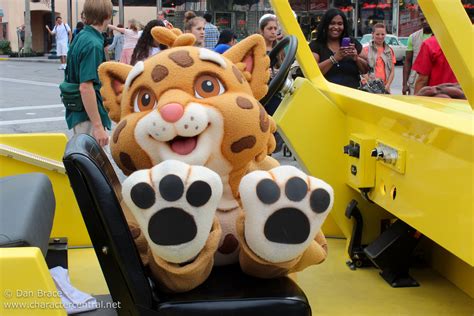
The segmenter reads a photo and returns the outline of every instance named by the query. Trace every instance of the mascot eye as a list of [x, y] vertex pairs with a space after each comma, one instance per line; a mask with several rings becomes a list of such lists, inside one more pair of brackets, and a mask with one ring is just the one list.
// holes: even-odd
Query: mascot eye
[[147, 89], [143, 89], [141, 90], [140, 90], [136, 97], [134, 104], [134, 110], [135, 112], [139, 112], [151, 110], [155, 108], [156, 106], [156, 98], [153, 92]]
[[196, 98], [202, 99], [217, 96], [223, 94], [225, 90], [221, 82], [215, 77], [208, 75], [201, 75], [196, 81], [194, 86], [195, 94]]

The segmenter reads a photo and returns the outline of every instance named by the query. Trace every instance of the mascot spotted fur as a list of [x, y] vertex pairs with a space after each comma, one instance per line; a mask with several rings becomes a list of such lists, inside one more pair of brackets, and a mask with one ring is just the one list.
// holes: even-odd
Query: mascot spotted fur
[[171, 48], [133, 66], [112, 62], [103, 63], [99, 69], [104, 103], [112, 120], [118, 123], [113, 133], [111, 147], [113, 158], [128, 177], [123, 184], [122, 192], [127, 220], [143, 261], [149, 267], [160, 287], [168, 291], [179, 292], [189, 291], [205, 281], [214, 265], [223, 265], [239, 262], [244, 273], [263, 278], [272, 278], [301, 270], [310, 265], [322, 262], [327, 256], [326, 241], [320, 229], [333, 204], [333, 190], [329, 185], [291, 166], [279, 166], [277, 161], [268, 156], [275, 148], [275, 123], [258, 101], [266, 94], [269, 75], [269, 59], [266, 55], [264, 39], [258, 35], [250, 36], [221, 55], [206, 49], [192, 46], [195, 40], [193, 35], [158, 27], [152, 30], [153, 38]]

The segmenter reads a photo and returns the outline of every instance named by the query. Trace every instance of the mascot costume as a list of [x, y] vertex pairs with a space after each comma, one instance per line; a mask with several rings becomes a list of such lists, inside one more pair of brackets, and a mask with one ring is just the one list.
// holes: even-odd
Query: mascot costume
[[161, 289], [173, 292], [189, 291], [205, 281], [214, 265], [224, 265], [238, 262], [245, 273], [262, 278], [279, 277], [324, 261], [327, 255], [326, 241], [320, 229], [333, 204], [333, 190], [329, 185], [291, 166], [279, 166], [278, 162], [268, 155], [275, 149], [274, 133], [277, 126], [258, 101], [267, 93], [270, 61], [266, 54], [264, 39], [259, 35], [250, 36], [221, 55], [207, 49], [194, 47], [195, 37], [190, 34], [182, 34], [179, 30], [156, 27], [151, 31], [154, 39], [170, 48], [134, 66], [113, 62], [103, 63], [99, 69], [104, 104], [112, 120], [118, 123], [112, 134], [111, 149], [114, 160], [128, 177], [122, 187], [125, 215], [144, 264], [148, 266]]

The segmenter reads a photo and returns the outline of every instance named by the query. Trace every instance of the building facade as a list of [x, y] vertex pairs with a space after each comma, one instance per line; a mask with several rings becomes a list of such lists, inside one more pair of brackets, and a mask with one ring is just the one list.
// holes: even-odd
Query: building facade
[[[293, 10], [297, 13], [299, 21], [304, 33], [309, 38], [310, 33], [318, 24], [322, 16], [327, 9], [331, 7], [337, 7], [346, 14], [352, 28], [352, 34], [357, 37], [372, 32], [372, 26], [376, 23], [384, 23], [387, 27], [388, 32], [400, 36], [407, 36], [421, 28], [421, 18], [422, 14], [417, 0], [289, 0]], [[452, 1], [462, 1], [467, 13], [472, 21], [474, 16], [474, 0], [449, 0]]]
[[[80, 14], [82, 11], [85, 0], [30, 0], [32, 39], [32, 49], [37, 52], [50, 52], [52, 41], [51, 37], [44, 27], [47, 24], [52, 27], [52, 5], [54, 1], [54, 16], [62, 16], [64, 21], [74, 29], [78, 21], [80, 21]], [[10, 41], [12, 51], [16, 52], [22, 45], [17, 29], [24, 24], [25, 0], [0, 0], [0, 10], [3, 14], [0, 21], [1, 25], [0, 30], [0, 40], [5, 39]], [[125, 21], [132, 18], [138, 19], [141, 23], [146, 24], [148, 21], [156, 18], [156, 8], [142, 7], [132, 6], [134, 7], [126, 7], [124, 12]], [[114, 6], [114, 11], [113, 24], [118, 24], [118, 6]], [[68, 11], [68, 4], [70, 9]]]
[[[329, 8], [336, 7], [342, 10], [348, 18], [352, 29], [352, 35], [361, 36], [372, 31], [372, 26], [378, 22], [384, 23], [387, 27], [388, 32], [400, 36], [407, 36], [421, 27], [420, 17], [421, 13], [417, 0], [289, 0], [291, 6], [296, 15], [304, 33], [309, 40], [312, 29], [316, 28], [319, 23], [324, 12]], [[139, 20], [143, 25], [156, 17], [157, 5], [161, 4], [163, 10], [168, 13], [168, 18], [176, 27], [183, 28], [184, 13], [188, 10], [193, 10], [199, 15], [209, 12], [213, 13], [213, 23], [220, 29], [230, 28], [234, 30], [240, 39], [258, 31], [258, 20], [264, 14], [273, 11], [268, 0], [123, 0], [125, 6], [124, 17], [125, 22], [132, 18]], [[50, 25], [56, 16], [61, 16], [73, 29], [79, 20], [83, 5], [85, 0], [31, 0], [30, 7], [31, 12], [32, 38], [33, 50], [37, 52], [48, 52], [51, 47], [51, 38], [45, 28], [46, 23]], [[24, 0], [0, 0], [0, 39], [9, 39], [13, 51], [17, 51], [22, 45], [18, 28], [24, 24]], [[472, 21], [474, 14], [474, 0], [449, 0], [462, 2]], [[112, 0], [114, 7], [113, 24], [118, 24], [119, 14], [118, 0]], [[54, 3], [54, 16], [51, 12]]]

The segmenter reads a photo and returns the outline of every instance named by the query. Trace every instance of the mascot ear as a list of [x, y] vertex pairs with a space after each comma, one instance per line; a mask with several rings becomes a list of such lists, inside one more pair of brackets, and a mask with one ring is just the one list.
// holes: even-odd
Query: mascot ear
[[269, 68], [270, 66], [270, 60], [266, 53], [266, 47], [264, 39], [261, 35], [256, 34], [246, 38], [225, 52], [223, 55], [233, 62], [242, 73], [249, 83], [255, 98], [258, 100], [262, 99], [266, 94], [268, 90], [268, 82], [270, 74]]
[[99, 76], [102, 86], [100, 91], [103, 98], [103, 102], [104, 106], [108, 112], [111, 119], [116, 123], [120, 121], [121, 111], [121, 98], [127, 76], [133, 67], [126, 64], [115, 62], [105, 62], [100, 65], [98, 70]]
[[174, 47], [191, 46], [195, 44], [196, 39], [194, 35], [190, 33], [186, 33], [179, 36], [178, 37], [174, 43], [173, 46]]
[[165, 27], [159, 26], [152, 29], [151, 33], [153, 37], [156, 41], [169, 47], [188, 46], [192, 46], [195, 41], [195, 36], [189, 33], [183, 34], [178, 28], [169, 29]]
[[182, 35], [183, 34], [181, 30], [177, 28], [172, 28], [171, 31], [178, 36]]
[[165, 27], [157, 26], [158, 27], [153, 27], [151, 31], [152, 36], [156, 41], [169, 47], [172, 47], [175, 41], [178, 36], [175, 31], [170, 30]]

